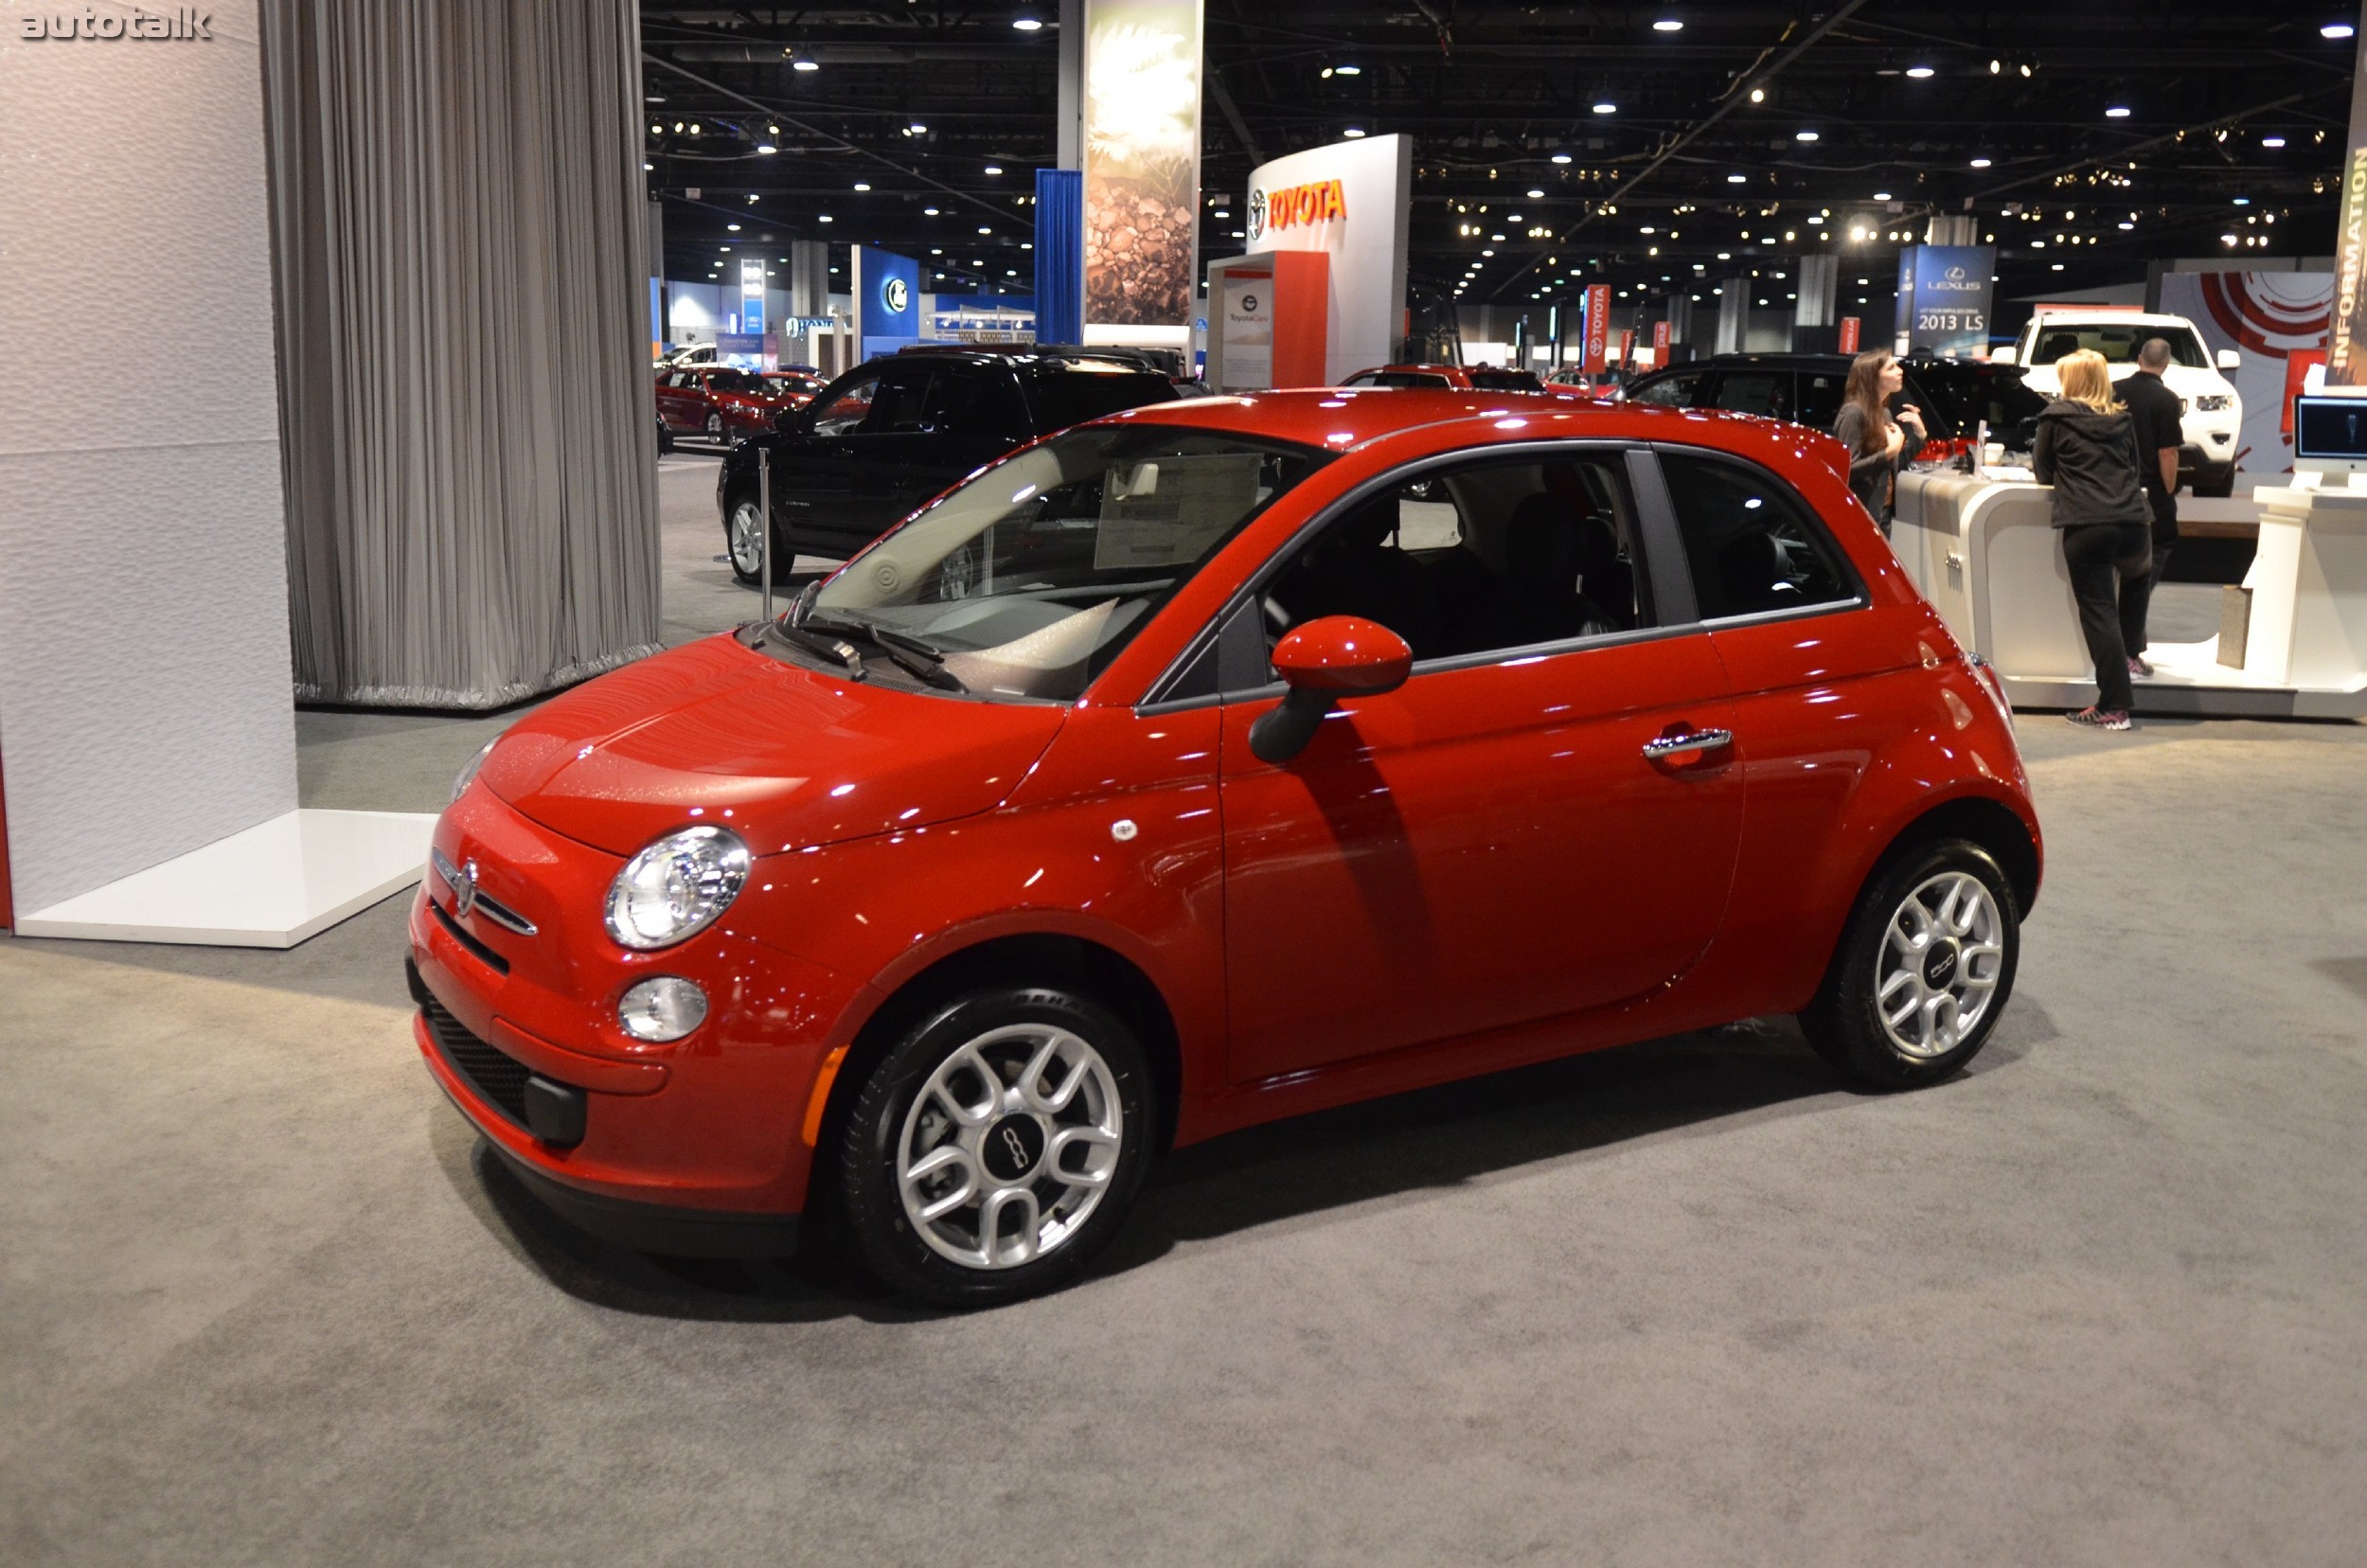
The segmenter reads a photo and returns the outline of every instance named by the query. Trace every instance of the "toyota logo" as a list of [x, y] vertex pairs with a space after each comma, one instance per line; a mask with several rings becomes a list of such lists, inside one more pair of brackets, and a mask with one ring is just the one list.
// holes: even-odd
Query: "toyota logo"
[[900, 276], [891, 276], [884, 283], [881, 290], [882, 302], [891, 312], [902, 312], [909, 303], [909, 292], [907, 284]]
[[1261, 237], [1266, 224], [1268, 202], [1266, 193], [1259, 189], [1253, 189], [1249, 195], [1246, 232], [1248, 240], [1254, 242]]

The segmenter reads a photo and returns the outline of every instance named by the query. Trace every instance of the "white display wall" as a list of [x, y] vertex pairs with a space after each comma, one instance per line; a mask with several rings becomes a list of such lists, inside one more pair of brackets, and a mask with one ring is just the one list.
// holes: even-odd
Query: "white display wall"
[[[1393, 360], [1403, 330], [1412, 170], [1411, 144], [1404, 136], [1389, 135], [1344, 141], [1275, 159], [1253, 170], [1246, 189], [1247, 247], [1251, 257], [1276, 251], [1324, 251], [1329, 254], [1330, 310], [1326, 358], [1326, 380], [1336, 383], [1358, 370]], [[1326, 191], [1337, 181], [1340, 211], [1326, 202], [1293, 200], [1288, 193], [1312, 187]]]
[[[5, 757], [11, 871], [19, 918], [295, 809], [297, 796], [274, 344], [272, 267], [257, 20], [251, 0], [210, 7], [210, 39], [27, 41], [11, 19], [0, 35], [0, 235], [9, 286], [0, 292], [0, 340], [19, 352], [17, 372], [0, 380], [0, 755]], [[57, 303], [85, 299], [101, 277], [122, 346], [64, 329]], [[73, 374], [27, 374], [33, 361], [61, 354]]]
[[2242, 400], [2244, 419], [2238, 441], [2238, 468], [2254, 473], [2282, 473], [2292, 469], [2290, 437], [2283, 429], [2288, 357], [2297, 351], [2326, 348], [2332, 314], [2335, 278], [2331, 272], [2174, 272], [2160, 277], [2160, 311], [2192, 319], [2212, 354], [2234, 348], [2242, 356], [2238, 369], [2230, 377]]

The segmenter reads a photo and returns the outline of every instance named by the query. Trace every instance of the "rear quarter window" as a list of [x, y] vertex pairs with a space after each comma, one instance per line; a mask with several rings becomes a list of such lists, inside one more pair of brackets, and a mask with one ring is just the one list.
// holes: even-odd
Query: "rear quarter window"
[[1788, 485], [1762, 470], [1731, 460], [1663, 451], [1660, 458], [1703, 620], [1846, 604], [1857, 599], [1859, 589], [1839, 550], [1807, 506]]

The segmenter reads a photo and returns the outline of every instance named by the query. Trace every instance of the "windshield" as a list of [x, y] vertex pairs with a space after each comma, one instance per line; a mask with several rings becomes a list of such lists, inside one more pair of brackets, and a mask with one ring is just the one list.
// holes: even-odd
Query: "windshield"
[[2030, 364], [2035, 366], [2051, 366], [2061, 358], [2081, 348], [2098, 352], [2109, 365], [2135, 364], [2139, 348], [2150, 338], [2160, 337], [2168, 344], [2175, 365], [2192, 367], [2209, 367], [2212, 362], [2194, 332], [2186, 327], [2132, 323], [2073, 323], [2046, 321], [2040, 324]]
[[978, 475], [869, 548], [805, 602], [794, 624], [881, 631], [923, 645], [944, 672], [974, 694], [1074, 701], [1152, 615], [1252, 518], [1330, 459], [1323, 452], [1252, 437], [1161, 425], [1116, 424], [1069, 430]]
[[1468, 373], [1473, 388], [1481, 390], [1541, 390], [1541, 383], [1535, 373], [1523, 370], [1497, 369], [1481, 368]]

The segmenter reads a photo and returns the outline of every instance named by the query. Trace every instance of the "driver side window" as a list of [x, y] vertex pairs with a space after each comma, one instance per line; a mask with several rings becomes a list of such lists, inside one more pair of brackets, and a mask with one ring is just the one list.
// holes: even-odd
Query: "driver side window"
[[880, 372], [872, 371], [842, 384], [840, 389], [816, 410], [812, 429], [813, 435], [827, 437], [851, 434], [861, 425], [870, 411], [880, 381]]
[[1539, 459], [1484, 459], [1427, 472], [1354, 504], [1294, 554], [1261, 597], [1269, 649], [1295, 626], [1328, 615], [1357, 615], [1384, 625], [1406, 640], [1418, 662], [1617, 634], [1651, 625], [1623, 453], [1602, 451]]

